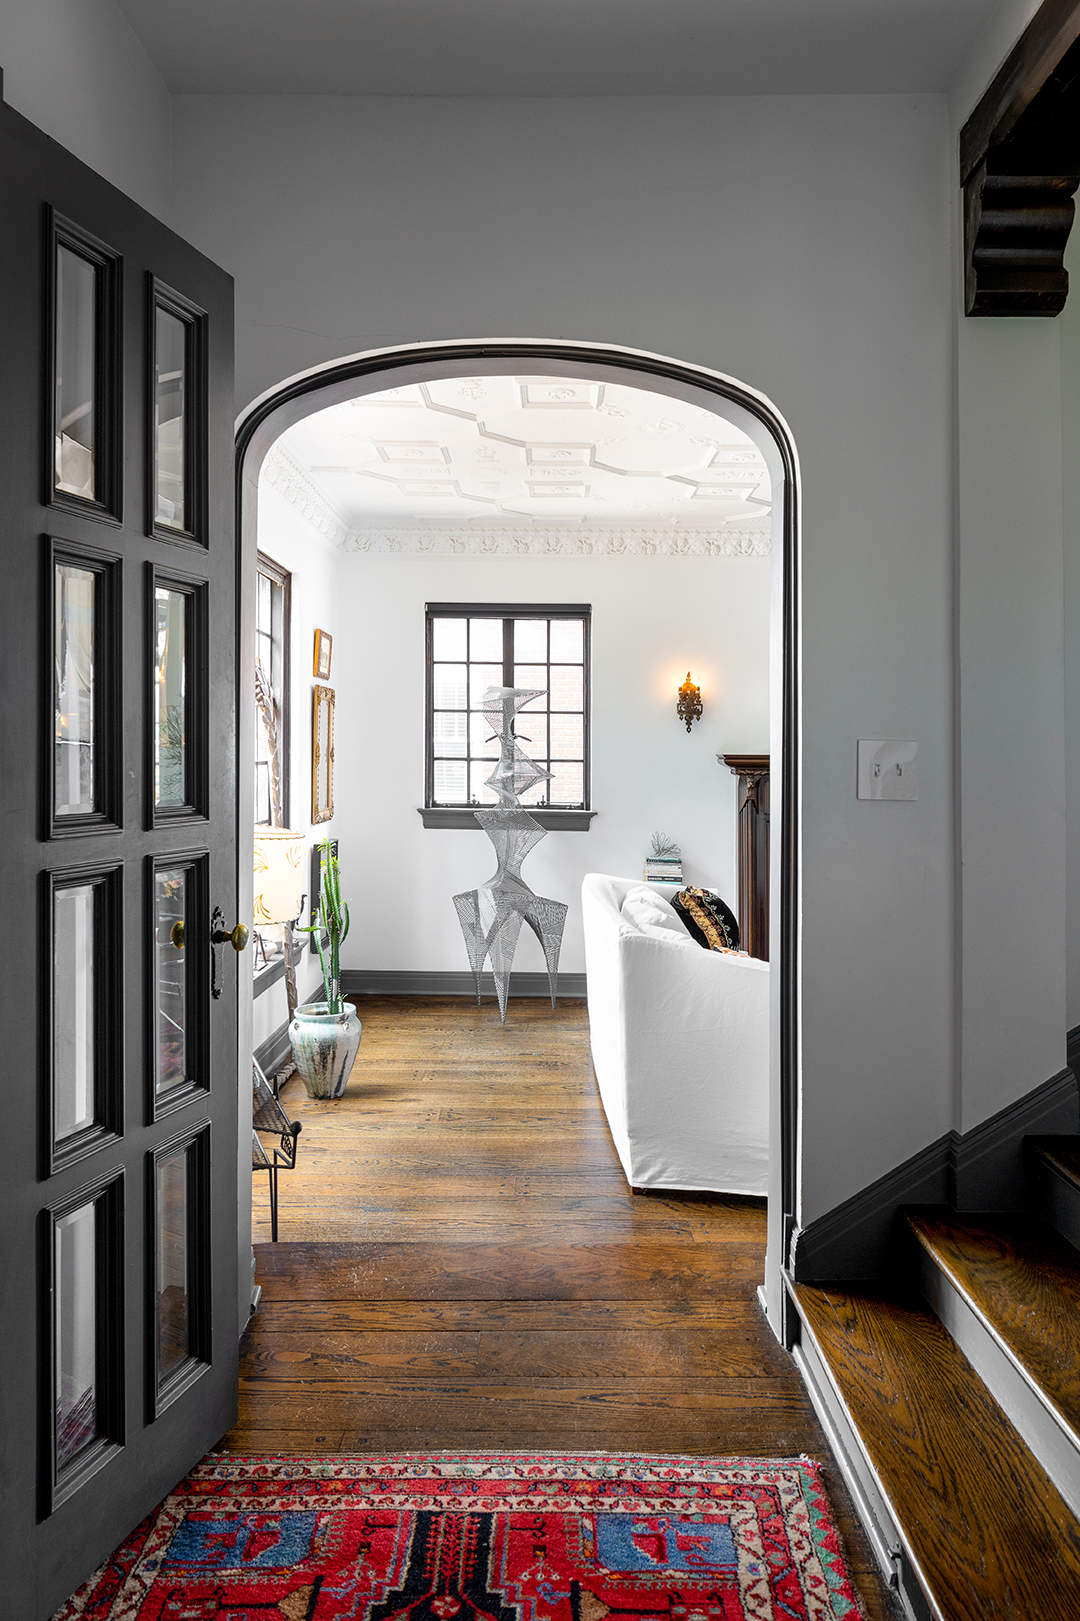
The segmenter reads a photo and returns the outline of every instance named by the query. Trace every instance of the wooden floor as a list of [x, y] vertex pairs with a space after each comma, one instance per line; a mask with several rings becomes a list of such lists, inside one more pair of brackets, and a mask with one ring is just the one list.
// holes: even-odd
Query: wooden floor
[[337, 1103], [312, 1103], [295, 1077], [281, 1091], [286, 1113], [304, 1122], [297, 1170], [281, 1175], [280, 1243], [271, 1245], [265, 1177], [255, 1178], [256, 1255], [263, 1300], [242, 1345], [240, 1419], [222, 1444], [232, 1451], [306, 1453], [453, 1448], [619, 1450], [775, 1456], [809, 1453], [823, 1461], [850, 1565], [870, 1621], [900, 1615], [877, 1570], [796, 1370], [765, 1324], [755, 1293], [764, 1269], [764, 1201], [631, 1196], [609, 1136], [590, 1067], [585, 1003], [516, 1000], [501, 1027], [494, 1002], [479, 1008], [466, 999], [360, 998], [364, 1035], [347, 1092]]

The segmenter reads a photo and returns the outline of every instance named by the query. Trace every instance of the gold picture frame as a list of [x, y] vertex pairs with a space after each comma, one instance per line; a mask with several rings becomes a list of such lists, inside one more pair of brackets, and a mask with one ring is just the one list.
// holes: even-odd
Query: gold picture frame
[[331, 669], [332, 647], [332, 634], [316, 627], [314, 641], [313, 675], [318, 681], [325, 681], [329, 679]]
[[312, 823], [317, 824], [330, 820], [334, 813], [333, 786], [335, 692], [329, 686], [315, 685], [313, 693], [312, 773]]

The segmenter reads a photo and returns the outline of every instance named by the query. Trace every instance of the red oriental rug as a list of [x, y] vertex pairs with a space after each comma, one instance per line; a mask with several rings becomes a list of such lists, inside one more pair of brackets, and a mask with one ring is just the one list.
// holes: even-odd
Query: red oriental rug
[[809, 1459], [707, 1459], [595, 1453], [435, 1453], [343, 1457], [211, 1456], [202, 1462], [60, 1611], [54, 1621], [522, 1621], [856, 1621], [860, 1615], [818, 1469]]

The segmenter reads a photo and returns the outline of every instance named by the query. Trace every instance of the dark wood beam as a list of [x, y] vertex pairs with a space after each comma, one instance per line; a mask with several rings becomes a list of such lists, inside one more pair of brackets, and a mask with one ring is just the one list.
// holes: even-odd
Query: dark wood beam
[[1074, 216], [1073, 195], [1080, 183], [1080, 0], [1045, 0], [965, 125], [960, 135], [960, 176], [964, 194], [965, 314], [980, 316], [1056, 316], [1064, 307], [1069, 287], [1063, 259]]

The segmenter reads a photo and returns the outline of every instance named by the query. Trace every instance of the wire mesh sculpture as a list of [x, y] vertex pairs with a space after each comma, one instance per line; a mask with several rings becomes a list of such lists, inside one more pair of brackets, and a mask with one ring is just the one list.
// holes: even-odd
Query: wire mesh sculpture
[[496, 874], [479, 888], [453, 897], [475, 980], [478, 1004], [481, 999], [481, 977], [486, 959], [490, 958], [502, 1020], [505, 1024], [510, 973], [522, 923], [528, 924], [544, 951], [553, 1008], [556, 1002], [557, 972], [567, 905], [535, 894], [520, 876], [522, 861], [547, 832], [520, 804], [520, 795], [553, 776], [522, 753], [515, 735], [515, 718], [524, 705], [543, 694], [543, 689], [488, 687], [479, 707], [500, 743], [500, 758], [486, 782], [498, 795], [499, 807], [477, 810], [474, 816], [493, 844], [498, 862]]

